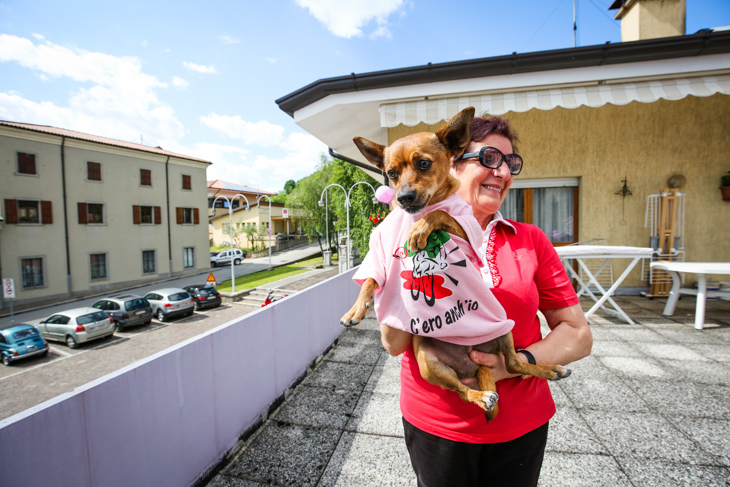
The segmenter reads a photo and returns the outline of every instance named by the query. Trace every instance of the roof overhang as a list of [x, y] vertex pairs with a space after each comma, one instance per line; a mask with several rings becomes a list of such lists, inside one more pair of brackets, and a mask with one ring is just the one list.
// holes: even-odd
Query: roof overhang
[[689, 95], [708, 96], [717, 93], [730, 94], [730, 32], [702, 31], [693, 35], [522, 54], [406, 68], [319, 80], [276, 101], [280, 108], [291, 116], [299, 126], [345, 157], [362, 161], [363, 157], [352, 142], [353, 137], [360, 136], [381, 144], [387, 145], [387, 129], [402, 124], [412, 127], [420, 123], [434, 124], [449, 118], [466, 106], [476, 106], [479, 112], [494, 114], [534, 109], [575, 108], [582, 106], [597, 107], [609, 103], [621, 105], [635, 101], [650, 103], [660, 99], [679, 99]]

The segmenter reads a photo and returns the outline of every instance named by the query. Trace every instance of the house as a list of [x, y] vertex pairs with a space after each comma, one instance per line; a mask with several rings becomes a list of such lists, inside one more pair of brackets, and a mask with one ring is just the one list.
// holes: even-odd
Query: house
[[[0, 277], [14, 279], [16, 292], [13, 304], [19, 307], [104, 292], [171, 277], [197, 273], [209, 267], [206, 221], [206, 171], [209, 161], [146, 146], [48, 126], [0, 121], [0, 211], [4, 220], [0, 233]], [[0, 301], [0, 309], [9, 307], [8, 300]]]
[[[625, 36], [623, 42], [402, 68], [319, 80], [277, 100], [277, 104], [304, 129], [328, 145], [332, 154], [367, 167], [375, 178], [383, 176], [366, 162], [352, 142], [353, 136], [361, 136], [384, 145], [413, 132], [435, 131], [461, 109], [473, 105], [479, 113], [509, 117], [520, 135], [519, 151], [526, 164], [521, 174], [516, 177], [503, 207], [507, 217], [539, 225], [557, 246], [600, 238], [608, 245], [648, 247], [652, 238], [646, 225], [651, 198], [670, 186], [668, 180], [684, 182], [683, 237], [679, 242], [689, 261], [730, 261], [730, 227], [727, 223], [730, 204], [720, 199], [720, 177], [730, 169], [730, 29], [708, 29], [684, 36], [685, 14], [684, 1], [618, 0], [611, 7], [618, 8]], [[636, 269], [624, 282], [624, 293], [647, 289], [646, 273]], [[614, 273], [621, 272], [626, 264], [615, 260]]]
[[[241, 185], [220, 180], [207, 181], [208, 195], [208, 208], [213, 210], [216, 215], [223, 213], [227, 214], [228, 200], [232, 200], [232, 207], [235, 209], [247, 202], [252, 205], [260, 199], [265, 202], [267, 197], [273, 197], [277, 193], [273, 193], [249, 187], [245, 185]], [[215, 209], [213, 207], [215, 201]]]

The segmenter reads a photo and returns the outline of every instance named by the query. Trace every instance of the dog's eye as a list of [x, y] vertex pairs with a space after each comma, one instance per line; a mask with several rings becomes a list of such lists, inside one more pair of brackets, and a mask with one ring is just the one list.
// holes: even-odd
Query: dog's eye
[[418, 161], [418, 165], [419, 169], [424, 170], [426, 170], [430, 168], [432, 164], [432, 161], [427, 159], [422, 159]]
[[389, 170], [387, 173], [388, 177], [393, 180], [395, 180], [398, 178], [398, 174], [397, 172], [393, 170]]

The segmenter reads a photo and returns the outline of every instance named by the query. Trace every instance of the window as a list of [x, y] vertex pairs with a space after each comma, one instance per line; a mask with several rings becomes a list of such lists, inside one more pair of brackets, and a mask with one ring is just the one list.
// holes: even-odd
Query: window
[[154, 250], [146, 250], [142, 252], [143, 273], [147, 274], [148, 273], [156, 273], [156, 259]]
[[145, 169], [140, 169], [140, 185], [145, 186], [152, 186], [151, 174], [151, 170]]
[[504, 217], [515, 221], [535, 224], [543, 230], [553, 244], [562, 245], [577, 242], [578, 188], [578, 178], [566, 178], [553, 180], [515, 180], [504, 201], [500, 210]]
[[5, 221], [9, 224], [53, 224], [52, 201], [47, 201], [12, 199], [5, 199]]
[[22, 152], [17, 152], [17, 173], [21, 174], [32, 175], [36, 175], [36, 155]]
[[189, 175], [182, 175], [182, 189], [186, 190], [190, 190], [192, 189], [191, 176]]
[[107, 279], [107, 265], [106, 258], [107, 256], [104, 252], [99, 254], [91, 254], [90, 258], [91, 280]]
[[161, 224], [161, 207], [155, 206], [133, 205], [133, 224]]
[[91, 181], [102, 181], [101, 168], [101, 164], [96, 162], [87, 162], [87, 179]]
[[21, 261], [22, 287], [27, 288], [39, 287], [44, 285], [43, 262], [43, 258], [23, 258]]
[[104, 204], [92, 203], [78, 202], [78, 218], [79, 224], [104, 224]]
[[194, 248], [190, 247], [183, 248], [183, 264], [184, 268], [191, 268], [195, 266], [194, 252]]
[[176, 207], [177, 224], [199, 224], [199, 208], [190, 208]]

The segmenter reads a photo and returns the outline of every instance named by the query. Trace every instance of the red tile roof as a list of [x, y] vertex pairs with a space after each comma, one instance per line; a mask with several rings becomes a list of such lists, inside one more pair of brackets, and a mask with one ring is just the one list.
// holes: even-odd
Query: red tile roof
[[0, 126], [5, 126], [60, 136], [102, 144], [163, 155], [210, 164], [213, 162], [202, 159], [164, 150], [160, 147], [151, 147], [140, 144], [133, 143], [74, 131], [50, 126], [39, 125], [6, 121], [0, 120]]
[[270, 192], [249, 187], [248, 186], [224, 181], [220, 180], [212, 180], [207, 182], [207, 187], [213, 189], [228, 191], [244, 192], [248, 192], [268, 195], [272, 195], [277, 194]]

